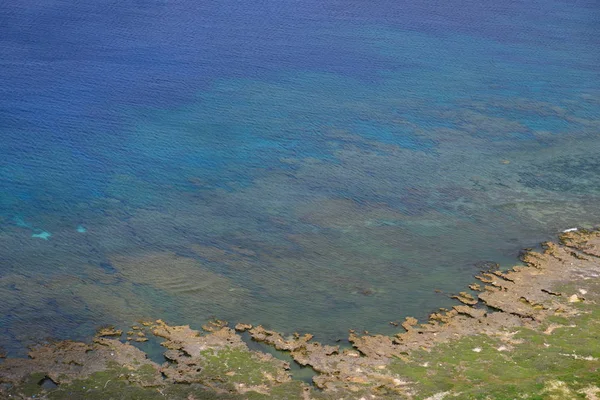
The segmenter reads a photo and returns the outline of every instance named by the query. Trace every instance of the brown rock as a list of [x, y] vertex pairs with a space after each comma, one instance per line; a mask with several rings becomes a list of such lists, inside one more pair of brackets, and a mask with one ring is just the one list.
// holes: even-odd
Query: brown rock
[[121, 336], [123, 332], [122, 330], [119, 330], [112, 326], [106, 326], [108, 327], [103, 327], [99, 328], [95, 335], [98, 337], [106, 337], [117, 336]]
[[480, 285], [476, 283], [472, 283], [474, 284], [470, 284], [469, 287], [472, 290], [477, 291], [481, 291], [482, 289]]
[[105, 370], [111, 365], [116, 363], [130, 370], [134, 370], [142, 366], [149, 365], [156, 372], [145, 380], [146, 384], [151, 385], [162, 381], [159, 371], [159, 366], [147, 358], [145, 353], [131, 345], [125, 344], [115, 339], [96, 337], [93, 343], [89, 344], [69, 341], [56, 342], [46, 345], [33, 346], [29, 353], [29, 359], [14, 358], [5, 360], [0, 366], [0, 377], [2, 381], [18, 385], [26, 379], [31, 373], [44, 373], [57, 384], [68, 383], [76, 379], [82, 379], [88, 377], [93, 373]]
[[477, 309], [472, 307], [466, 306], [455, 306], [453, 307], [458, 313], [462, 314], [470, 316], [470, 317], [478, 319], [483, 317], [486, 315], [486, 311], [482, 309]]
[[253, 328], [251, 324], [239, 323], [235, 325], [234, 329], [239, 332], [244, 332]]
[[459, 295], [455, 295], [451, 297], [455, 299], [456, 299], [463, 303], [464, 304], [469, 305], [473, 305], [475, 304], [479, 301], [476, 299], [470, 294], [466, 292], [460, 292]]
[[405, 321], [401, 324], [403, 328], [407, 331], [408, 331], [414, 328], [412, 327], [418, 323], [418, 320], [412, 317], [406, 317]]

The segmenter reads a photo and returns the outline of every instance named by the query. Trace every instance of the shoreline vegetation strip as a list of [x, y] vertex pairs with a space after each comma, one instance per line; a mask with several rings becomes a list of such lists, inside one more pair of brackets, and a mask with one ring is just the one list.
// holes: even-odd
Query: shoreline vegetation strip
[[[580, 399], [594, 400], [600, 398], [600, 231], [569, 230], [560, 235], [558, 243], [544, 242], [542, 252], [528, 251], [521, 256], [525, 266], [516, 266], [507, 271], [495, 270], [483, 271], [469, 289], [454, 296], [459, 304], [450, 309], [439, 309], [424, 323], [408, 316], [394, 336], [373, 335], [351, 331], [348, 338], [353, 348], [317, 343], [311, 334], [286, 335], [242, 322], [230, 327], [225, 321], [214, 320], [203, 326], [201, 331], [185, 326], [170, 326], [163, 321], [143, 321], [126, 332], [110, 327], [100, 328], [91, 343], [60, 341], [37, 345], [30, 349], [29, 358], [6, 358], [0, 353], [0, 398], [27, 399], [341, 399]], [[290, 355], [294, 363], [313, 369], [312, 384], [293, 378], [289, 363], [266, 353], [249, 349], [241, 333]], [[160, 340], [165, 361], [161, 364], [154, 361], [139, 347], [149, 340]]]

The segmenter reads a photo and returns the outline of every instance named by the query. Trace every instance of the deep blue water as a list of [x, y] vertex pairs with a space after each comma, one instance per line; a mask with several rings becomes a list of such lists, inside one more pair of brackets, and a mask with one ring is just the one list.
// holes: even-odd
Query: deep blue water
[[560, 230], [576, 226], [592, 227], [600, 222], [600, 8], [596, 1], [323, 1], [195, 2], [187, 0], [65, 2], [64, 0], [0, 2], [0, 344], [12, 351], [46, 336], [83, 338], [104, 322], [125, 325], [145, 316], [198, 326], [210, 317], [259, 323], [284, 331], [309, 330], [325, 341], [344, 336], [348, 327], [388, 333], [388, 322], [411, 314], [422, 318], [437, 307], [453, 305], [447, 295], [463, 289], [479, 270], [477, 262], [493, 260], [510, 267], [521, 249], [555, 237]]

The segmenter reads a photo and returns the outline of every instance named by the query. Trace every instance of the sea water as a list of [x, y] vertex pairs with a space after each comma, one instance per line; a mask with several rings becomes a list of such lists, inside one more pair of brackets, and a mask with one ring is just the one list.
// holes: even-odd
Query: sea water
[[599, 9], [595, 1], [428, 1], [283, 0], [254, 2], [169, 0], [148, 0], [79, 2], [25, 0], [0, 3], [0, 345], [15, 353], [44, 337], [85, 339], [102, 323], [126, 326], [141, 318], [157, 318], [198, 327], [212, 317], [263, 325], [285, 332], [311, 332], [324, 343], [345, 337], [349, 328], [386, 333], [396, 329], [387, 323], [410, 315], [423, 318], [438, 307], [454, 305], [450, 295], [464, 289], [491, 260], [506, 268], [518, 262], [519, 250], [556, 237], [565, 228], [595, 226], [600, 220], [600, 150]]

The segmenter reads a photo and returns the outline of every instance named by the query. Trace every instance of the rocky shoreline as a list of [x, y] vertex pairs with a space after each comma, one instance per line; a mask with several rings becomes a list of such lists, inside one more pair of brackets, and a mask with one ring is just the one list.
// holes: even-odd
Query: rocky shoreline
[[[469, 285], [470, 290], [455, 295], [459, 305], [432, 313], [428, 321], [420, 322], [408, 316], [395, 336], [375, 335], [350, 331], [349, 339], [353, 349], [315, 342], [310, 334], [295, 334], [288, 336], [257, 326], [241, 323], [230, 327], [225, 321], [213, 321], [197, 331], [187, 326], [170, 326], [162, 321], [142, 321], [127, 332], [107, 328], [101, 329], [91, 343], [64, 341], [39, 345], [31, 349], [28, 359], [8, 358], [0, 362], [0, 394], [2, 398], [29, 399], [135, 399], [199, 399], [212, 398], [235, 399], [274, 398], [289, 399], [362, 399], [389, 398], [432, 399], [455, 398], [517, 398], [502, 397], [507, 384], [514, 381], [533, 397], [598, 399], [600, 395], [600, 328], [583, 330], [583, 326], [598, 327], [600, 292], [600, 231], [579, 231], [563, 232], [558, 243], [544, 243], [542, 252], [527, 251], [521, 256], [525, 266], [516, 266], [508, 271], [490, 270], [476, 276], [478, 282]], [[569, 360], [568, 368], [573, 369], [574, 382], [568, 382], [570, 371], [563, 380], [553, 380], [544, 368], [522, 362], [530, 369], [526, 378], [503, 378], [501, 368], [495, 373], [494, 388], [488, 386], [490, 380], [469, 372], [482, 366], [495, 371], [495, 363], [516, 363], [509, 368], [520, 368], [520, 354], [539, 351], [540, 361], [545, 348], [558, 360]], [[266, 353], [250, 349], [242, 336], [245, 331], [252, 339], [289, 354], [296, 363], [314, 369], [313, 386], [292, 378], [289, 363]], [[147, 341], [149, 337], [162, 339], [165, 362], [161, 364], [153, 361], [133, 343]], [[588, 354], [581, 354], [560, 336], [568, 330], [574, 341], [590, 342]], [[463, 381], [456, 381], [456, 376], [443, 380], [443, 371], [454, 367]], [[496, 350], [486, 356], [486, 349]]]

